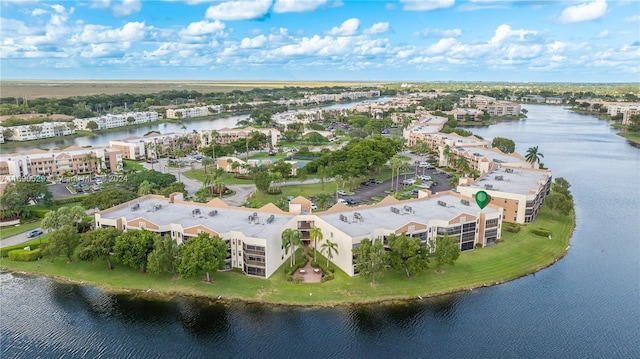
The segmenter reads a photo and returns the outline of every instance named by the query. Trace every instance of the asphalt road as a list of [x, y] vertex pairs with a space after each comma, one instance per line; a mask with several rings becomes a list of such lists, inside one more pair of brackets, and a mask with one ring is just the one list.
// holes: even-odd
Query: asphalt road
[[[9, 237], [0, 240], [0, 248], [15, 245], [33, 240], [39, 238], [37, 237], [30, 238], [26, 234], [32, 230], [28, 230], [28, 231]], [[41, 229], [39, 228], [33, 228], [36, 229]]]

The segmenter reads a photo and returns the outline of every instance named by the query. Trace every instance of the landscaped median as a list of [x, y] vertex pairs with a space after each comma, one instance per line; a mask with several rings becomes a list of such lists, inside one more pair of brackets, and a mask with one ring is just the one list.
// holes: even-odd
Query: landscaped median
[[[573, 213], [566, 216], [552, 215], [546, 205], [533, 224], [524, 227], [517, 233], [503, 232], [501, 242], [494, 246], [463, 252], [453, 267], [444, 267], [444, 274], [437, 274], [433, 267], [411, 279], [406, 278], [404, 272], [388, 271], [377, 280], [377, 286], [371, 286], [366, 278], [350, 277], [339, 270], [335, 270], [335, 279], [324, 283], [312, 284], [294, 284], [286, 280], [285, 269], [287, 262], [269, 279], [252, 278], [236, 272], [219, 272], [213, 275], [211, 284], [198, 280], [173, 278], [168, 275], [157, 276], [139, 273], [134, 269], [118, 264], [112, 272], [108, 270], [105, 261], [66, 263], [66, 259], [60, 258], [53, 261], [19, 262], [4, 258], [0, 259], [0, 267], [7, 270], [48, 276], [67, 281], [102, 287], [108, 291], [129, 293], [141, 295], [180, 295], [210, 297], [228, 301], [244, 301], [294, 305], [308, 305], [327, 306], [357, 303], [367, 303], [422, 298], [498, 284], [530, 274], [551, 265], [564, 255], [569, 247], [569, 239], [575, 224]], [[536, 227], [551, 231], [551, 239], [532, 233]]]

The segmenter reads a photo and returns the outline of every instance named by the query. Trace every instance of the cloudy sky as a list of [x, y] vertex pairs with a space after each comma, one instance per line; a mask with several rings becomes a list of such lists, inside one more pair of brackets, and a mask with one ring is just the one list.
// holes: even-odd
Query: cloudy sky
[[0, 5], [0, 63], [2, 79], [156, 79], [253, 80], [456, 81], [640, 82], [640, 0], [525, 1], [489, 0], [379, 0], [375, 1], [323, 0], [249, 0], [217, 1], [195, 0], [115, 1], [111, 0], [73, 1], [1, 0]]

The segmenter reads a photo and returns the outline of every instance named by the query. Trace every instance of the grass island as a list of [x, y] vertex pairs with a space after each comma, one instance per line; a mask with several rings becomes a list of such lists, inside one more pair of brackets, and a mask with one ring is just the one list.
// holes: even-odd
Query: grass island
[[[285, 264], [269, 279], [252, 278], [236, 272], [215, 272], [210, 283], [195, 279], [174, 278], [170, 275], [157, 275], [141, 274], [135, 269], [117, 263], [113, 271], [108, 271], [105, 261], [76, 261], [69, 263], [63, 258], [25, 262], [14, 261], [7, 258], [0, 259], [0, 268], [10, 272], [47, 276], [56, 280], [100, 287], [108, 292], [167, 299], [176, 296], [193, 296], [225, 301], [240, 301], [273, 304], [311, 306], [330, 306], [411, 300], [448, 294], [502, 283], [525, 276], [550, 266], [565, 255], [570, 246], [570, 239], [575, 223], [573, 212], [568, 215], [553, 214], [546, 204], [532, 224], [521, 226], [519, 233], [511, 233], [503, 230], [502, 239], [497, 245], [463, 252], [454, 266], [447, 266], [441, 274], [430, 268], [408, 280], [402, 271], [389, 270], [377, 279], [378, 284], [373, 287], [368, 279], [361, 277], [350, 277], [336, 268], [334, 279], [325, 283], [311, 284], [295, 284], [285, 280]], [[539, 236], [533, 233], [534, 228], [547, 228], [553, 234], [551, 238]]]

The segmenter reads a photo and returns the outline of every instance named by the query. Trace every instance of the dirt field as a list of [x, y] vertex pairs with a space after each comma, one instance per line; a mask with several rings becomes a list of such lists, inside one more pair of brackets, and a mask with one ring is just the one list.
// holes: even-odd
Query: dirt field
[[65, 115], [61, 114], [45, 115], [47, 114], [18, 114], [16, 115], [6, 115], [0, 116], [0, 122], [2, 122], [10, 118], [13, 118], [28, 119], [40, 117], [42, 118], [46, 117], [52, 120], [71, 120], [75, 118], [72, 116]]
[[202, 93], [215, 92], [224, 92], [236, 90], [248, 90], [254, 88], [281, 88], [286, 86], [309, 87], [334, 86], [359, 86], [363, 83], [347, 82], [313, 82], [267, 81], [263, 82], [257, 81], [222, 81], [218, 82], [210, 81], [75, 81], [55, 80], [47, 81], [25, 80], [2, 80], [0, 84], [0, 98], [12, 97], [43, 98], [63, 98], [76, 96], [105, 94], [109, 95], [123, 93], [155, 93], [166, 90], [194, 90]]

